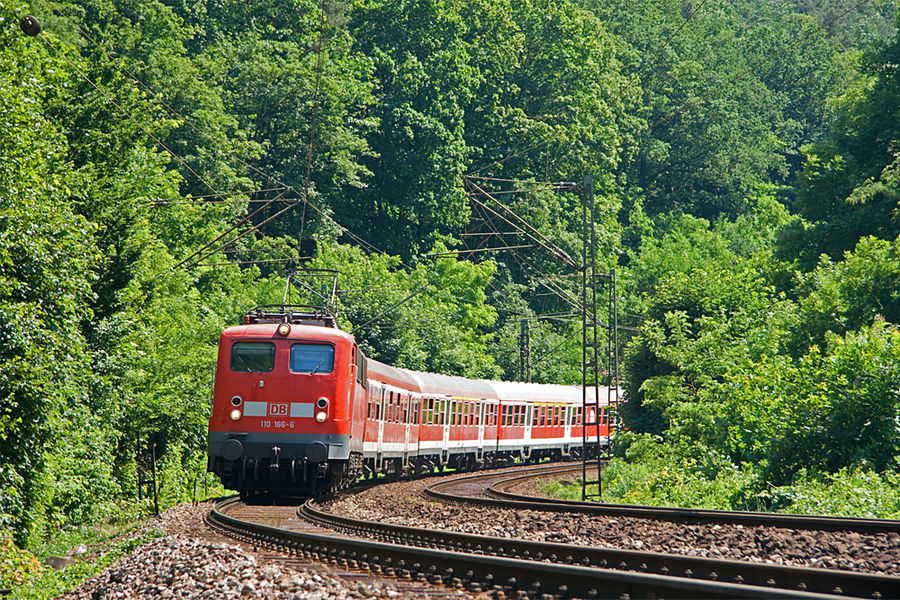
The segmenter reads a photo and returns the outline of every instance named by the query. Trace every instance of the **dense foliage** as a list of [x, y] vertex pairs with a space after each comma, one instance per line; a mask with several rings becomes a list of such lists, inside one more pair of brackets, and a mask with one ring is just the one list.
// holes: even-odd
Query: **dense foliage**
[[[56, 531], [148, 510], [147, 487], [138, 487], [152, 451], [159, 457], [159, 487], [164, 506], [210, 493], [203, 451], [217, 333], [255, 305], [283, 301], [286, 270], [299, 266], [341, 270], [337, 315], [370, 355], [399, 366], [475, 377], [520, 378], [521, 335], [528, 333], [533, 381], [580, 383], [581, 332], [574, 313], [582, 251], [582, 188], [566, 194], [548, 183], [594, 177], [597, 263], [618, 272], [627, 404], [621, 409], [625, 427], [605, 493], [629, 501], [889, 515], [900, 511], [896, 493], [865, 503], [898, 481], [900, 344], [898, 189], [898, 36], [891, 2], [715, 0], [473, 0], [226, 2], [156, 0], [0, 1], [0, 539], [9, 564], [31, 565], [21, 549], [35, 549]], [[16, 24], [28, 12], [43, 22], [40, 36], [26, 36]], [[833, 489], [855, 486], [829, 503]]]

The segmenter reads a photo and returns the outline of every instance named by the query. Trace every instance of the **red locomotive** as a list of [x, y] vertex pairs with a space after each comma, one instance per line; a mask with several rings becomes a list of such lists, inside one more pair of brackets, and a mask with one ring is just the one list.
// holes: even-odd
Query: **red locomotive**
[[[506, 464], [517, 458], [535, 460], [546, 457], [579, 456], [583, 442], [582, 387], [468, 379], [396, 368], [365, 357], [350, 334], [341, 330], [330, 312], [309, 307], [260, 307], [247, 314], [244, 325], [228, 328], [221, 334], [208, 441], [208, 470], [218, 475], [225, 486], [244, 493], [256, 490], [276, 490], [307, 495], [347, 485], [362, 476], [382, 473], [393, 478], [446, 466], [462, 470]], [[609, 430], [606, 393], [599, 393], [599, 406], [589, 406], [588, 423], [594, 423], [600, 408], [600, 444], [608, 442]]]

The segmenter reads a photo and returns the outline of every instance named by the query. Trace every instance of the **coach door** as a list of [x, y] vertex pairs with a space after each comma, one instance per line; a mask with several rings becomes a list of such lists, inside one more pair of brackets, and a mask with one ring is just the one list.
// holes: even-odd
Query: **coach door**
[[382, 471], [384, 440], [384, 425], [386, 418], [386, 410], [385, 403], [386, 389], [382, 386], [378, 392], [378, 434], [376, 448], [376, 472]]
[[442, 408], [443, 416], [443, 429], [441, 457], [442, 464], [446, 464], [449, 458], [450, 425], [454, 402], [450, 396], [446, 396], [444, 399]]
[[488, 405], [486, 399], [482, 398], [478, 405], [480, 407], [477, 414], [478, 430], [478, 442], [476, 452], [476, 459], [481, 460], [483, 456], [484, 440]]
[[405, 432], [404, 435], [404, 443], [402, 461], [402, 466], [404, 469], [408, 468], [409, 462], [409, 457], [411, 434], [411, 424], [414, 414], [414, 396], [410, 394], [404, 398], [404, 405], [402, 417], [403, 419]]

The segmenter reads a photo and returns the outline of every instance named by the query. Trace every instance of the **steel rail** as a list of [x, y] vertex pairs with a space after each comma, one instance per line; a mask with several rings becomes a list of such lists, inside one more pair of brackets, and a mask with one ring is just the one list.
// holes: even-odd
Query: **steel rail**
[[552, 467], [543, 472], [535, 472], [513, 475], [488, 487], [485, 493], [496, 498], [479, 498], [465, 497], [438, 491], [439, 487], [450, 487], [456, 482], [485, 476], [481, 474], [462, 477], [430, 484], [424, 493], [443, 500], [469, 502], [506, 508], [526, 509], [553, 512], [573, 512], [607, 516], [623, 516], [681, 522], [715, 524], [739, 524], [747, 526], [763, 526], [830, 531], [852, 531], [860, 533], [900, 533], [900, 520], [851, 518], [777, 513], [647, 506], [590, 502], [535, 497], [509, 492], [500, 488], [543, 475], [580, 470], [580, 466]]
[[837, 596], [864, 598], [900, 598], [900, 577], [838, 570], [778, 565], [630, 550], [623, 550], [521, 540], [425, 529], [353, 519], [326, 512], [315, 507], [313, 501], [309, 501], [298, 510], [299, 515], [313, 522], [345, 533], [365, 536], [392, 543], [429, 548], [438, 548], [461, 552], [570, 565], [680, 578], [690, 581], [704, 581], [739, 587], [738, 597], [752, 588], [765, 590], [765, 594], [772, 597], [797, 591], [814, 593], [833, 598]]
[[[463, 587], [471, 591], [502, 590], [510, 597], [545, 598], [676, 598], [784, 598], [800, 600], [834, 600], [837, 596], [732, 583], [708, 581], [657, 574], [624, 571], [572, 564], [564, 564], [389, 543], [366, 539], [293, 531], [236, 519], [225, 514], [229, 506], [239, 501], [236, 497], [218, 504], [207, 516], [207, 523], [217, 531], [255, 545], [351, 568], [366, 569], [406, 579]], [[439, 531], [419, 530], [422, 535], [442, 535]]]

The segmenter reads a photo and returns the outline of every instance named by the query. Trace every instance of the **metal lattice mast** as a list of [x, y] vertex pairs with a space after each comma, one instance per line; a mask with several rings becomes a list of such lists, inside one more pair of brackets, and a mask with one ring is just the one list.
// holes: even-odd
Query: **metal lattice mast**
[[519, 337], [520, 347], [519, 363], [520, 371], [520, 377], [522, 381], [531, 382], [530, 333], [530, 327], [528, 319], [522, 319], [521, 324], [520, 339]]
[[[618, 413], [620, 396], [619, 389], [618, 335], [617, 310], [617, 294], [616, 273], [614, 268], [609, 275], [609, 312], [608, 321], [609, 329], [607, 363], [608, 374], [609, 432], [614, 428], [616, 437], [620, 432], [621, 420]], [[608, 454], [611, 450], [612, 444], [608, 441], [607, 448]]]
[[[601, 407], [599, 401], [600, 363], [600, 342], [598, 329], [601, 325], [597, 316], [597, 287], [598, 283], [597, 260], [597, 247], [594, 198], [594, 181], [592, 175], [586, 175], [584, 179], [583, 210], [583, 254], [581, 303], [583, 340], [582, 349], [582, 415], [583, 420], [582, 473], [582, 499], [599, 498], [602, 492], [600, 464], [600, 443]], [[597, 493], [587, 493], [590, 485], [597, 485]]]

